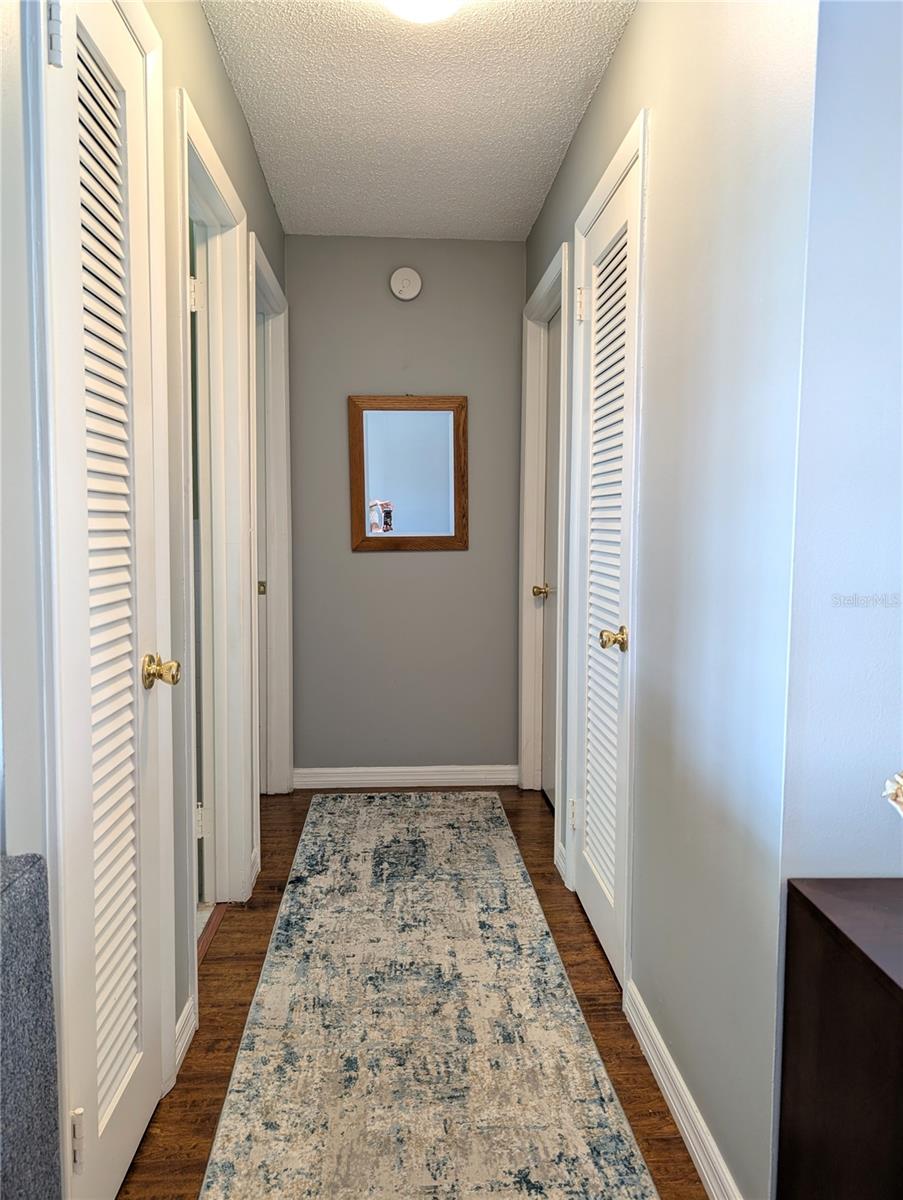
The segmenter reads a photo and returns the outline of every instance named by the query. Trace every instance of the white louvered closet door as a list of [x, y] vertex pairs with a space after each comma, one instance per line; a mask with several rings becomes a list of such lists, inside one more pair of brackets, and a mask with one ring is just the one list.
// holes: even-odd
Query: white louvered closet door
[[[584, 319], [582, 346], [582, 496], [582, 676], [580, 724], [578, 836], [575, 887], [618, 978], [623, 976], [625, 959], [626, 901], [625, 888], [629, 779], [629, 710], [627, 656], [630, 652], [631, 560], [635, 442], [637, 231], [634, 227], [639, 169], [635, 162], [587, 234], [583, 267]], [[604, 649], [600, 636], [603, 630], [617, 634], [627, 627], [627, 652], [616, 643]]]
[[170, 1010], [164, 954], [167, 872], [161, 857], [161, 831], [173, 815], [166, 687], [143, 689], [139, 663], [146, 652], [169, 651], [164, 589], [156, 583], [165, 548], [156, 535], [167, 523], [166, 473], [159, 474], [160, 387], [154, 387], [154, 339], [149, 222], [151, 177], [149, 122], [146, 55], [119, 7], [103, 2], [63, 6], [63, 69], [49, 68], [47, 122], [50, 245], [52, 253], [52, 408], [56, 459], [53, 483], [57, 574], [61, 836], [63, 1011], [61, 1036], [64, 1100], [79, 1139], [68, 1150], [73, 1200], [113, 1200], [163, 1088], [162, 1012]]

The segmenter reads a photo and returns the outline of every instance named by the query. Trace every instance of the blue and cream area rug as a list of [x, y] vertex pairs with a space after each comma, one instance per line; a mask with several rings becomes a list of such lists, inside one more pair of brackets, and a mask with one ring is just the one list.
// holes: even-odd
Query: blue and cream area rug
[[207, 1200], [268, 1200], [275, 1197], [326, 1200], [468, 1200], [473, 1197], [544, 1197], [559, 1200], [648, 1200], [657, 1194], [579, 1009], [497, 794], [473, 793], [320, 794], [314, 798], [292, 868], [231, 1080], [201, 1194]]

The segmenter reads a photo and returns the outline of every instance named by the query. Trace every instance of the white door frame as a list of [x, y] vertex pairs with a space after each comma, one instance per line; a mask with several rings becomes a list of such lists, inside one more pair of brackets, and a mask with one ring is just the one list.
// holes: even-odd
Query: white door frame
[[[72, 277], [78, 247], [55, 245], [50, 218], [59, 163], [48, 151], [48, 125], [59, 116], [62, 97], [56, 94], [45, 5], [22, 4], [22, 25], [26, 103], [26, 158], [28, 166], [29, 285], [33, 332], [32, 356], [38, 449], [40, 610], [37, 614], [41, 647], [48, 879], [58, 1053], [59, 1105], [63, 1197], [72, 1193], [69, 1059], [72, 1052], [68, 1015], [74, 1002], [68, 982], [73, 968], [66, 937], [68, 873], [66, 810], [72, 799], [65, 769], [74, 748], [90, 754], [90, 738], [84, 738], [85, 722], [74, 731], [63, 693], [73, 642], [67, 610], [67, 548], [60, 536], [59, 505], [65, 502], [59, 485], [74, 443], [83, 444], [84, 426], [74, 430], [65, 388], [58, 380], [57, 359], [60, 348], [70, 352], [82, 329], [54, 319], [54, 282], [63, 266]], [[158, 32], [141, 0], [113, 0], [145, 58], [148, 162], [159, 169], [148, 171], [149, 278], [151, 322], [150, 367], [153, 420], [152, 444], [146, 448], [154, 462], [155, 487], [164, 496], [169, 493], [167, 374], [162, 43]], [[172, 736], [167, 702], [169, 689], [156, 689], [160, 710], [157, 726], [159, 821], [158, 926], [153, 932], [158, 943], [158, 986], [161, 997], [161, 1076], [164, 1092], [175, 1063], [174, 829], [172, 819]], [[156, 529], [156, 648], [166, 653], [172, 647], [169, 596], [168, 519], [158, 509]], [[74, 54], [74, 4], [63, 7], [62, 55]]]
[[521, 436], [520, 624], [519, 787], [536, 790], [541, 787], [542, 744], [543, 600], [532, 595], [532, 586], [545, 580], [545, 530], [548, 330], [551, 319], [561, 310], [560, 432], [558, 515], [558, 558], [556, 572], [559, 589], [556, 632], [557, 660], [555, 699], [556, 725], [556, 796], [561, 798], [555, 817], [555, 862], [561, 874], [565, 876], [565, 791], [564, 720], [566, 576], [568, 481], [569, 373], [568, 341], [570, 295], [568, 244], [562, 243], [523, 309], [522, 431]]
[[[252, 391], [251, 410], [256, 419], [252, 422], [252, 496], [257, 497], [257, 423], [256, 318], [259, 311], [264, 315], [264, 343], [266, 358], [266, 445], [264, 449], [266, 468], [266, 525], [258, 530], [255, 501], [253, 563], [257, 565], [257, 539], [264, 536], [267, 550], [266, 613], [267, 760], [260, 774], [257, 790], [269, 794], [284, 794], [293, 791], [294, 758], [293, 747], [293, 655], [291, 503], [291, 465], [288, 357], [288, 302], [256, 235], [251, 232], [249, 258], [250, 376]], [[258, 690], [254, 691], [254, 731], [257, 738]], [[255, 605], [253, 645], [257, 654], [257, 609]], [[256, 747], [254, 762], [259, 766], [260, 756]]]
[[250, 410], [247, 267], [248, 245], [246, 211], [187, 93], [180, 89], [176, 98], [178, 159], [177, 192], [179, 279], [177, 326], [173, 335], [178, 352], [170, 391], [174, 504], [172, 547], [174, 624], [184, 654], [187, 679], [176, 721], [176, 803], [184, 824], [187, 852], [188, 918], [184, 932], [189, 944], [189, 981], [197, 1021], [197, 961], [195, 915], [198, 888], [195, 819], [196, 791], [194, 596], [194, 558], [192, 530], [191, 301], [189, 275], [189, 228], [192, 217], [207, 226], [208, 326], [210, 331], [212, 567], [215, 616], [209, 653], [214, 665], [214, 711], [213, 786], [216, 798], [214, 824], [217, 901], [246, 901], [259, 869], [254, 754], [251, 730], [255, 661], [252, 639], [257, 567], [252, 562], [252, 422]]
[[[220, 332], [217, 321], [211, 331], [207, 320], [211, 306], [208, 302], [209, 266], [214, 265], [213, 286], [218, 286], [217, 267], [220, 260], [218, 240], [219, 212], [208, 204], [202, 181], [197, 189], [190, 178], [189, 215], [198, 231], [194, 239], [194, 334], [190, 348], [194, 358], [192, 441], [192, 464], [197, 473], [189, 489], [198, 515], [198, 527], [192, 539], [193, 597], [189, 680], [193, 686], [184, 703], [191, 703], [195, 734], [192, 744], [195, 815], [203, 825], [203, 839], [198, 870], [203, 869], [203, 887], [198, 887], [197, 901], [211, 905], [217, 901], [216, 803], [208, 803], [201, 813], [198, 802], [204, 798], [203, 780], [215, 780], [215, 720], [204, 720], [204, 714], [213, 715], [216, 710], [214, 655], [214, 550], [212, 501], [211, 396], [214, 386], [216, 356]], [[202, 718], [198, 727], [198, 711]]]
[[[579, 318], [574, 322], [573, 353], [573, 388], [570, 510], [568, 628], [577, 634], [568, 639], [567, 694], [571, 705], [577, 706], [577, 697], [586, 697], [585, 644], [580, 632], [585, 629], [588, 470], [585, 449], [590, 434], [587, 419], [589, 402], [583, 363], [588, 326], [579, 316], [586, 269], [586, 241], [590, 230], [633, 165], [639, 165], [638, 207], [631, 223], [638, 233], [637, 252], [638, 270], [633, 318], [636, 330], [632, 520], [633, 530], [638, 529], [640, 510], [640, 434], [642, 414], [642, 311], [647, 138], [647, 109], [640, 112], [577, 219], [574, 229], [574, 306]], [[631, 951], [635, 753], [636, 739], [631, 736], [635, 723], [636, 689], [636, 644], [625, 657], [628, 741], [627, 756], [627, 819], [624, 831], [624, 986], [632, 978]], [[567, 721], [567, 792], [569, 809], [573, 805], [574, 817], [567, 832], [566, 879], [573, 887], [579, 830], [583, 822], [583, 754], [585, 730], [569, 713]], [[632, 637], [637, 629], [638, 587], [638, 536], [630, 538], [631, 586], [628, 602], [627, 624]]]

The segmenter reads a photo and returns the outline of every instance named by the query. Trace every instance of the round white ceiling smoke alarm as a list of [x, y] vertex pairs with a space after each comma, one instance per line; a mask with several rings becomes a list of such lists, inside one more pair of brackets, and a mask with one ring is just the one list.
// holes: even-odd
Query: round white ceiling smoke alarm
[[420, 274], [412, 267], [400, 267], [392, 273], [390, 280], [390, 287], [394, 296], [400, 300], [405, 301], [413, 300], [419, 295], [422, 288], [422, 280]]

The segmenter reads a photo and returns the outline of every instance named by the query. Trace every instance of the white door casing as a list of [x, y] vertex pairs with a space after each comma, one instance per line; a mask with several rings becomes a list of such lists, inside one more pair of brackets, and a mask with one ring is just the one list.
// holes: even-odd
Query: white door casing
[[[173, 189], [180, 226], [179, 358], [171, 392], [173, 439], [172, 456], [179, 468], [179, 512], [173, 526], [175, 613], [192, 679], [195, 671], [194, 626], [195, 608], [192, 523], [191, 318], [189, 224], [194, 221], [205, 274], [198, 300], [198, 342], [206, 345], [207, 378], [199, 387], [199, 394], [209, 394], [205, 442], [209, 495], [209, 604], [203, 605], [204, 643], [201, 661], [212, 665], [212, 700], [206, 701], [206, 727], [212, 734], [211, 760], [205, 775], [206, 797], [213, 796], [213, 831], [216, 901], [243, 901], [249, 898], [259, 866], [254, 720], [256, 564], [253, 560], [253, 432], [250, 405], [247, 274], [248, 237], [245, 209], [186, 92], [177, 93], [176, 119], [179, 156]], [[179, 769], [177, 779], [180, 810], [184, 811], [190, 904], [185, 916], [185, 935], [192, 947], [198, 879], [194, 822], [197, 745], [194, 706], [187, 695], [178, 712]], [[190, 953], [189, 978], [196, 979], [196, 957]]]
[[[636, 542], [642, 196], [645, 114], [641, 114], [575, 225], [575, 280], [577, 319], [574, 342], [573, 468], [569, 664], [569, 762], [568, 793], [575, 801], [573, 872], [575, 887], [617, 977], [624, 983], [629, 975], [629, 926], [631, 831], [631, 735], [634, 706], [633, 655], [629, 632], [635, 629], [635, 564]], [[604, 649], [599, 636], [604, 629], [617, 633], [622, 626], [629, 631], [626, 654], [616, 644]]]
[[[260, 775], [263, 790], [270, 794], [290, 793], [294, 786], [293, 719], [293, 643], [291, 505], [291, 453], [288, 368], [288, 308], [285, 296], [257, 238], [252, 232], [249, 241], [249, 301], [251, 320], [252, 363], [251, 376], [256, 398], [253, 406], [259, 415], [254, 430], [255, 438], [264, 433], [263, 444], [255, 450], [255, 534], [258, 564], [265, 564], [266, 595], [259, 598], [258, 618], [262, 621], [254, 644], [258, 647], [260, 710]], [[263, 469], [263, 487], [256, 480], [257, 471]]]
[[[174, 634], [185, 655], [186, 688], [177, 707], [175, 723], [175, 806], [179, 822], [180, 884], [177, 909], [190, 1001], [197, 1015], [197, 940], [198, 861], [196, 831], [197, 735], [194, 691], [196, 684], [195, 605], [199, 602], [204, 641], [199, 661], [211, 666], [211, 677], [201, 683], [209, 740], [204, 741], [206, 799], [214, 798], [210, 811], [205, 813], [204, 852], [212, 851], [216, 892], [208, 900], [247, 901], [260, 865], [251, 706], [254, 688], [253, 609], [256, 602], [256, 565], [253, 560], [251, 437], [247, 292], [247, 220], [241, 201], [185, 90], [178, 90], [172, 113], [178, 156], [167, 176], [169, 204], [178, 221], [179, 273], [171, 335], [172, 354], [169, 387], [174, 514], [171, 535]], [[195, 589], [193, 528], [190, 229], [194, 222], [199, 253], [197, 343], [206, 349], [206, 377], [197, 394], [209, 398], [203, 448], [209, 501], [208, 542], [202, 549], [204, 586], [199, 597]]]
[[114, 1196], [160, 1095], [174, 1055], [171, 695], [165, 684], [144, 690], [138, 669], [144, 653], [169, 654], [168, 490], [163, 255], [161, 47], [144, 5], [103, 2], [64, 8], [61, 32], [62, 66], [44, 72], [47, 320], [51, 646], [47, 686], [53, 698], [55, 852], [51, 861], [59, 907], [56, 931], [60, 972], [60, 1047], [64, 1116], [76, 1109], [82, 1146], [74, 1169], [72, 1140], [64, 1142], [66, 1190], [75, 1198], [102, 1200]]
[[[571, 307], [568, 246], [564, 242], [558, 250], [525, 305], [523, 317], [523, 379], [521, 440], [519, 622], [519, 743], [518, 782], [522, 788], [539, 789], [542, 783], [544, 629], [554, 627], [556, 672], [554, 710], [555, 796], [565, 795], [565, 635], [568, 496], [569, 492], [569, 403], [570, 358], [567, 352]], [[548, 569], [557, 579], [555, 620], [546, 623], [543, 600], [532, 595], [532, 586], [546, 581], [547, 410], [549, 322], [560, 312], [562, 345], [558, 389], [561, 400], [558, 419], [557, 550]], [[571, 886], [566, 857], [567, 805], [558, 803], [555, 812], [554, 860], [567, 885]]]
[[258, 628], [256, 641], [258, 684], [258, 737], [259, 789], [262, 794], [269, 793], [267, 734], [268, 729], [267, 644], [267, 538], [266, 534], [267, 488], [266, 456], [267, 442], [266, 412], [267, 384], [266, 324], [264, 315], [256, 310], [256, 286], [255, 282], [254, 333], [255, 358], [256, 462], [256, 506], [255, 511], [257, 574], [259, 583], [257, 612]]
[[207, 328], [208, 260], [207, 229], [199, 224], [193, 230], [195, 311], [191, 315], [191, 352], [194, 369], [192, 379], [192, 477], [184, 482], [193, 492], [192, 572], [193, 620], [184, 642], [186, 689], [177, 699], [177, 722], [181, 704], [191, 707], [194, 719], [194, 740], [193, 749], [198, 869], [200, 873], [197, 902], [215, 903], [218, 895], [216, 874], [215, 689], [213, 638], [215, 608], [212, 528], [211, 445], [210, 346]]
[[541, 740], [541, 787], [552, 804], [557, 807], [559, 747], [558, 692], [559, 684], [558, 637], [561, 597], [558, 544], [560, 523], [559, 504], [559, 475], [561, 468], [561, 371], [564, 331], [561, 309], [548, 322], [547, 349], [545, 504], [544, 521], [543, 581], [549, 590], [542, 607], [542, 717]]

